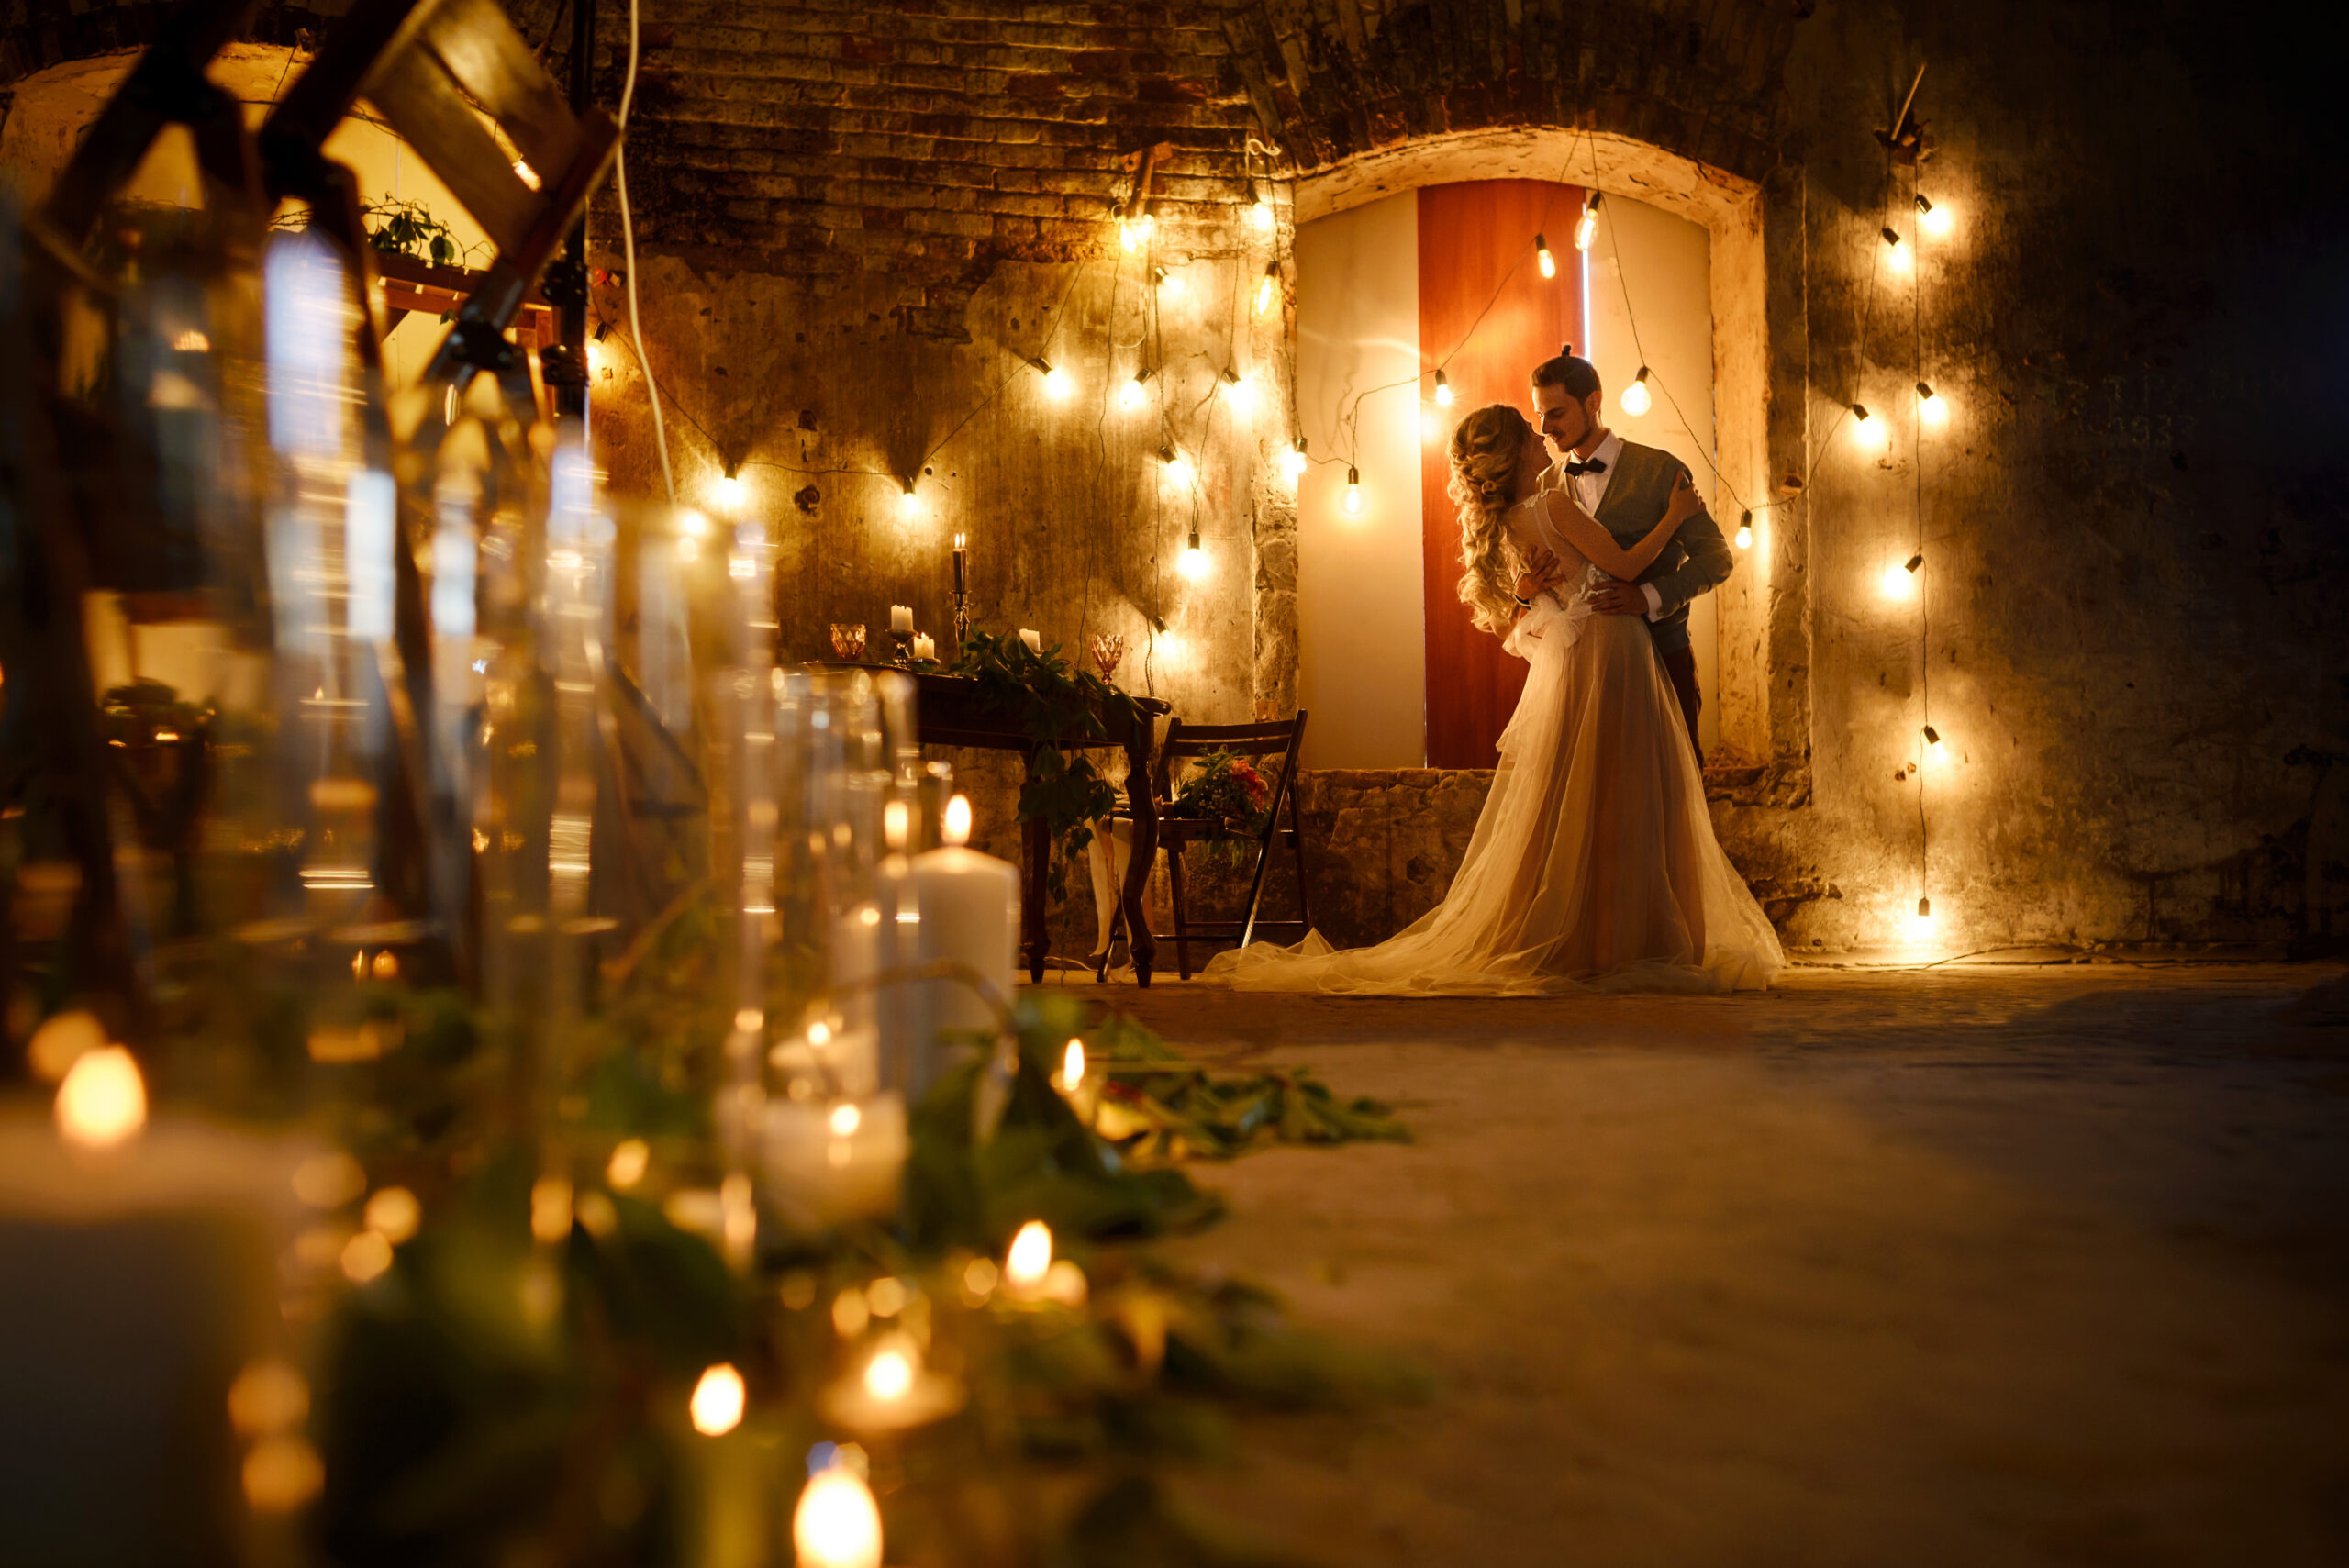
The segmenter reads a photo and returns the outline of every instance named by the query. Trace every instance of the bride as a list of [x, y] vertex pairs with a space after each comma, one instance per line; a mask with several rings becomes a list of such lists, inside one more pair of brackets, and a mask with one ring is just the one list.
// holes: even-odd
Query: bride
[[[1544, 486], [1549, 462], [1543, 438], [1515, 407], [1493, 404], [1464, 417], [1451, 440], [1451, 495], [1459, 510], [1464, 573], [1458, 588], [1475, 622], [1531, 666], [1520, 702], [1498, 743], [1498, 766], [1464, 861], [1442, 903], [1397, 936], [1370, 948], [1337, 951], [1316, 931], [1293, 949], [1261, 943], [1215, 957], [1205, 977], [1242, 989], [1396, 995], [1536, 995], [1584, 990], [1723, 991], [1765, 986], [1786, 962], [1774, 930], [1717, 842], [1681, 709], [1641, 617], [1594, 614], [1586, 595], [1604, 581], [1635, 579], [1701, 505], [1683, 473], [1663, 521], [1636, 545], [1624, 549], [1560, 486]], [[1560, 565], [1521, 617], [1513, 587], [1523, 565], [1545, 550]]]

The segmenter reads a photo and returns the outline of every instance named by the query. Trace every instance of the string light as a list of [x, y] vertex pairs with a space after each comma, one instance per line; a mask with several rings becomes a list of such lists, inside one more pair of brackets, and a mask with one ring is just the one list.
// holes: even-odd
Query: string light
[[1256, 294], [1255, 313], [1260, 317], [1269, 313], [1275, 298], [1279, 278], [1279, 261], [1275, 259], [1267, 263]]
[[1914, 199], [1914, 205], [1919, 216], [1919, 226], [1923, 232], [1936, 238], [1945, 237], [1950, 231], [1952, 225], [1952, 214], [1946, 205], [1937, 206], [1920, 193]]
[[1286, 478], [1293, 484], [1298, 480], [1309, 465], [1306, 438], [1298, 437], [1292, 447], [1282, 452], [1280, 460]]
[[1945, 421], [1947, 415], [1946, 404], [1929, 384], [1920, 380], [1915, 384], [1920, 398], [1918, 409], [1920, 417], [1926, 424], [1939, 426]]
[[1259, 234], [1268, 234], [1272, 232], [1275, 223], [1275, 213], [1271, 204], [1260, 193], [1251, 204], [1249, 209], [1250, 221]]
[[1142, 406], [1145, 399], [1145, 387], [1155, 373], [1149, 366], [1142, 366], [1120, 391], [1119, 400], [1121, 407], [1128, 410], [1137, 409]]
[[1193, 469], [1188, 458], [1170, 445], [1161, 447], [1159, 455], [1168, 482], [1179, 488], [1187, 487], [1193, 477]]
[[1887, 249], [1887, 258], [1894, 272], [1906, 272], [1909, 268], [1909, 252], [1903, 243], [1900, 234], [1887, 225], [1880, 230], [1881, 237]]
[[900, 510], [902, 518], [909, 521], [918, 515], [919, 503], [914, 480], [907, 478], [902, 481], [903, 487], [900, 498]]
[[1625, 414], [1635, 417], [1646, 415], [1652, 406], [1652, 395], [1647, 384], [1650, 373], [1649, 366], [1642, 365], [1633, 381], [1625, 386], [1620, 396], [1620, 405]]
[[1072, 380], [1064, 370], [1054, 366], [1041, 356], [1030, 361], [1041, 375], [1044, 390], [1053, 401], [1065, 400], [1072, 389]]
[[1178, 560], [1178, 570], [1186, 580], [1197, 581], [1208, 574], [1208, 564], [1198, 530], [1195, 528], [1190, 530], [1187, 542]]
[[1556, 262], [1543, 235], [1536, 233], [1536, 261], [1542, 277], [1545, 279], [1554, 279], [1557, 273]]
[[1904, 601], [1913, 596], [1915, 586], [1914, 572], [1898, 562], [1886, 563], [1881, 575], [1881, 591], [1885, 598], [1897, 601]]
[[716, 483], [715, 491], [717, 509], [729, 517], [738, 517], [746, 500], [745, 487], [742, 481], [731, 473], [720, 477]]
[[1162, 266], [1153, 268], [1152, 273], [1152, 281], [1161, 290], [1163, 295], [1169, 297], [1179, 297], [1184, 290], [1180, 277]]
[[1602, 194], [1595, 190], [1587, 193], [1577, 223], [1574, 238], [1576, 250], [1586, 251], [1590, 250], [1595, 240], [1599, 208], [1603, 200]]
[[1228, 403], [1237, 416], [1245, 417], [1253, 410], [1253, 390], [1251, 383], [1232, 369], [1227, 368], [1221, 374], [1222, 391]]
[[1922, 727], [1921, 734], [1925, 743], [1924, 759], [1930, 764], [1938, 764], [1945, 761], [1947, 754], [1941, 736], [1932, 725], [1927, 724]]
[[1154, 236], [1154, 220], [1147, 212], [1121, 220], [1119, 224], [1119, 237], [1122, 249], [1129, 254], [1135, 253], [1147, 246]]
[[1362, 493], [1358, 468], [1350, 465], [1348, 471], [1348, 480], [1341, 502], [1341, 509], [1348, 517], [1359, 517], [1364, 508], [1364, 499]]
[[1873, 419], [1868, 410], [1862, 405], [1855, 403], [1849, 406], [1854, 421], [1854, 441], [1855, 446], [1865, 451], [1881, 450], [1888, 442], [1888, 432], [1884, 425]]
[[1454, 395], [1443, 371], [1439, 369], [1434, 373], [1434, 401], [1439, 406], [1449, 407], [1453, 404]]
[[1753, 514], [1750, 509], [1742, 512], [1734, 537], [1735, 547], [1741, 550], [1750, 549], [1753, 543]]

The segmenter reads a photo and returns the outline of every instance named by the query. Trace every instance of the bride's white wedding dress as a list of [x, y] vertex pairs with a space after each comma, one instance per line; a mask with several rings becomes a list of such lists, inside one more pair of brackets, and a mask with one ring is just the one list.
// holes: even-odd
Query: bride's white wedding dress
[[1786, 963], [1776, 934], [1716, 840], [1681, 709], [1640, 617], [1594, 613], [1587, 599], [1600, 574], [1544, 521], [1538, 496], [1518, 504], [1535, 510], [1520, 522], [1558, 557], [1564, 580], [1520, 618], [1506, 645], [1531, 666], [1521, 698], [1500, 740], [1495, 779], [1461, 866], [1442, 903], [1397, 936], [1370, 948], [1337, 951], [1316, 931], [1290, 949], [1264, 942], [1214, 957], [1204, 977], [1241, 989], [1397, 995], [1553, 994], [1586, 990], [1726, 991], [1765, 986]]

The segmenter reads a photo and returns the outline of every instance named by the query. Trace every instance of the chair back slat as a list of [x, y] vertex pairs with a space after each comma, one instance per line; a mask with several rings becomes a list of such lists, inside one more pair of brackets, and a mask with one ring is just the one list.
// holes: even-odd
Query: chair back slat
[[425, 44], [451, 78], [509, 135], [533, 170], [551, 181], [570, 165], [579, 150], [576, 122], [568, 104], [533, 58], [529, 46], [493, 0], [441, 0], [426, 29]]
[[1304, 715], [1287, 720], [1238, 725], [1200, 725], [1176, 719], [1163, 749], [1168, 756], [1193, 757], [1219, 750], [1252, 758], [1287, 750]]

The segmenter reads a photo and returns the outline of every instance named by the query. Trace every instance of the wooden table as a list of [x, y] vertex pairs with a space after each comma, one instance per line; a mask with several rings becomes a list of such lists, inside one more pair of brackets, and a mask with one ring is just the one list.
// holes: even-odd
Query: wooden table
[[[1149, 784], [1154, 742], [1154, 719], [1171, 713], [1171, 704], [1158, 698], [1132, 697], [1140, 716], [1130, 718], [1125, 709], [1105, 706], [1096, 710], [1107, 738], [1094, 744], [1122, 748], [1128, 759], [1126, 791], [1133, 825], [1130, 855], [1120, 899], [1138, 984], [1149, 985], [1155, 947], [1143, 910], [1143, 894], [1154, 859], [1159, 827]], [[896, 671], [912, 678], [917, 689], [917, 739], [921, 744], [1018, 751], [1031, 771], [1035, 744], [1014, 722], [982, 707], [975, 680], [939, 673]], [[1051, 841], [1042, 823], [1023, 824], [1022, 948], [1032, 983], [1041, 984], [1048, 951], [1047, 891]], [[822, 661], [822, 668], [878, 670], [895, 667]]]

